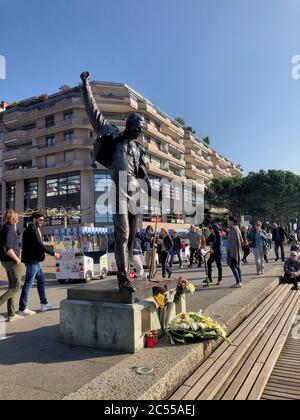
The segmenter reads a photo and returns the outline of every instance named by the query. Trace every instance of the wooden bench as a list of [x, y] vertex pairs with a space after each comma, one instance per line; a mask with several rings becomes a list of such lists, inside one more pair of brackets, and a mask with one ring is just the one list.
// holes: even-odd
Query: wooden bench
[[300, 308], [300, 294], [291, 290], [291, 285], [280, 285], [230, 336], [232, 346], [224, 343], [205, 361], [183, 385], [171, 396], [170, 400], [212, 400], [216, 399], [233, 400], [244, 400], [251, 399], [256, 400], [260, 398], [289, 333], [294, 319]]
[[[274, 368], [267, 384], [265, 388], [261, 400], [300, 400], [300, 340], [294, 338], [292, 329], [290, 333], [278, 360]], [[299, 333], [298, 326], [295, 332]]]

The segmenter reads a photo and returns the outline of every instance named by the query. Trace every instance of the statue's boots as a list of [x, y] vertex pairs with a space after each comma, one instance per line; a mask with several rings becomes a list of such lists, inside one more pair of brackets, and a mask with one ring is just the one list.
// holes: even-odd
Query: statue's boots
[[136, 290], [133, 285], [132, 283], [126, 276], [122, 275], [118, 275], [118, 279], [119, 289], [121, 291], [134, 293]]

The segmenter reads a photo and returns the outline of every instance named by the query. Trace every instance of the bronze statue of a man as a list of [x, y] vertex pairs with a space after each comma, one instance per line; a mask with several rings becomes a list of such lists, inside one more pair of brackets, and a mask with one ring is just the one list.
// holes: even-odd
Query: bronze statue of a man
[[[130, 257], [132, 256], [139, 215], [134, 211], [130, 211], [131, 206], [136, 209], [136, 194], [140, 192], [139, 179], [146, 181], [148, 188], [148, 194], [151, 195], [151, 184], [148, 176], [144, 159], [145, 150], [137, 140], [142, 132], [143, 120], [136, 114], [130, 114], [127, 119], [126, 124], [126, 128], [124, 132], [119, 132], [118, 128], [107, 121], [99, 109], [93, 95], [91, 86], [89, 82], [90, 76], [89, 72], [85, 72], [80, 75], [83, 83], [83, 95], [87, 113], [91, 123], [96, 133], [96, 139], [94, 143], [94, 167], [96, 161], [103, 165], [108, 171], [115, 185], [117, 194], [116, 205], [113, 217], [115, 236], [115, 255], [118, 271], [118, 281], [120, 290], [134, 292], [135, 290], [130, 280], [129, 269]], [[127, 182], [124, 184], [124, 174], [127, 173]], [[128, 211], [124, 211], [124, 205]]]

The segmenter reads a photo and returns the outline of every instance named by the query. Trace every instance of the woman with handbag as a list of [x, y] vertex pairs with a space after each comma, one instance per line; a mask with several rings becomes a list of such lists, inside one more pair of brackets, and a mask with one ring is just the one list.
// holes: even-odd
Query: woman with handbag
[[242, 234], [242, 242], [243, 258], [242, 260], [244, 264], [248, 264], [248, 263], [247, 259], [250, 254], [251, 250], [250, 249], [248, 237], [248, 229], [249, 229], [247, 225], [244, 225], [242, 228], [241, 232]]

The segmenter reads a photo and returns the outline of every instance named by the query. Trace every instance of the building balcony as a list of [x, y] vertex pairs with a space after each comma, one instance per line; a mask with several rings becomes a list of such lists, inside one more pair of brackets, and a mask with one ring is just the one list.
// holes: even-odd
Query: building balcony
[[128, 95], [111, 95], [113, 96], [105, 95], [101, 95], [97, 94], [95, 97], [97, 103], [102, 112], [114, 112], [119, 113], [136, 112], [138, 109], [138, 102], [132, 97]]
[[238, 167], [234, 165], [232, 165], [231, 169], [230, 167], [230, 172], [231, 172], [233, 176], [242, 177], [244, 174], [243, 169]]
[[61, 141], [52, 146], [45, 146], [47, 145], [39, 146], [33, 150], [33, 154], [36, 158], [37, 157], [45, 155], [52, 154], [72, 149], [92, 149], [93, 147], [93, 142], [91, 138], [90, 140], [84, 139], [73, 139], [71, 140]]
[[191, 150], [188, 152], [186, 152], [185, 157], [186, 162], [191, 163], [189, 164], [194, 164], [196, 163], [204, 169], [207, 169], [212, 168], [213, 164], [211, 160], [208, 159], [203, 156], [197, 154], [195, 151]]
[[63, 131], [70, 130], [74, 128], [86, 128], [90, 127], [90, 123], [88, 118], [86, 117], [81, 118], [75, 117], [70, 119], [65, 120], [55, 121], [55, 125], [45, 126], [45, 125], [37, 127], [36, 135], [37, 137], [44, 136], [50, 133], [53, 134]]
[[188, 166], [186, 169], [186, 176], [191, 179], [198, 180], [211, 181], [214, 177], [210, 170], [205, 170], [201, 169], [194, 165], [188, 165]]
[[36, 129], [32, 129], [30, 130], [16, 130], [4, 132], [4, 136], [3, 141], [5, 143], [10, 143], [17, 142], [15, 141], [21, 142], [22, 140], [29, 139], [35, 136], [36, 132]]
[[186, 148], [193, 149], [196, 147], [200, 148], [203, 152], [210, 156], [213, 154], [213, 150], [199, 138], [194, 136], [192, 133], [185, 132], [184, 143], [186, 147]]
[[214, 176], [217, 177], [222, 177], [229, 178], [233, 176], [230, 171], [231, 170], [226, 170], [223, 168], [217, 165], [218, 166], [213, 167], [212, 170]]
[[47, 116], [47, 115], [63, 111], [69, 108], [73, 108], [77, 107], [84, 108], [84, 105], [82, 97], [80, 93], [76, 95], [63, 99], [50, 99], [47, 101], [41, 102], [32, 106], [27, 108], [21, 106], [10, 109], [4, 112], [3, 117], [3, 121], [6, 125], [10, 124], [12, 125], [17, 123], [21, 124], [33, 122], [37, 119]]
[[213, 161], [215, 164], [215, 166], [220, 166], [224, 169], [230, 168], [232, 165], [232, 163], [228, 160], [218, 154], [219, 153], [214, 152], [213, 157]]
[[182, 144], [178, 141], [179, 142], [176, 141], [170, 136], [164, 134], [159, 130], [152, 124], [146, 123], [146, 127], [145, 125], [146, 132], [148, 132], [151, 136], [151, 134], [155, 137], [162, 140], [167, 143], [172, 147], [172, 146], [177, 149], [176, 150], [184, 152], [185, 148], [184, 144]]
[[54, 175], [58, 173], [81, 171], [82, 170], [92, 169], [90, 160], [75, 160], [71, 162], [59, 162], [47, 167], [38, 167], [22, 168], [10, 170], [5, 170], [5, 167], [3, 167], [3, 179], [7, 182], [15, 181], [21, 179], [27, 179], [40, 177], [44, 177], [50, 175]]
[[167, 170], [162, 169], [161, 167], [153, 162], [148, 162], [146, 163], [147, 169], [151, 174], [158, 176], [162, 178], [172, 178], [172, 174]]
[[17, 147], [11, 150], [3, 150], [3, 157], [2, 157], [4, 162], [10, 160], [16, 160], [21, 159], [23, 160], [32, 157], [36, 148], [32, 147], [33, 146], [29, 146], [27, 147]]

